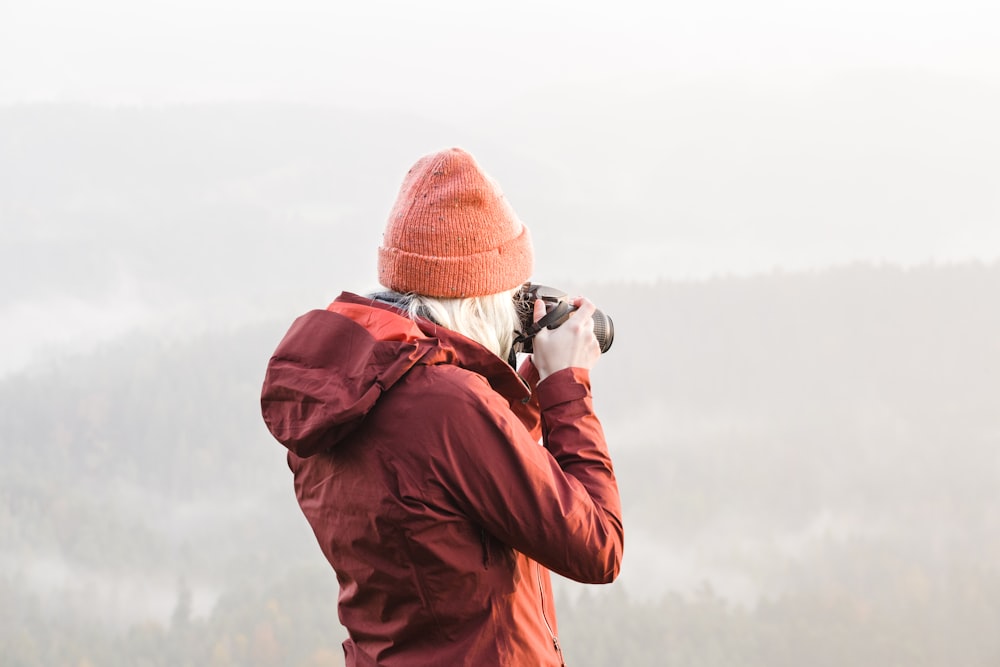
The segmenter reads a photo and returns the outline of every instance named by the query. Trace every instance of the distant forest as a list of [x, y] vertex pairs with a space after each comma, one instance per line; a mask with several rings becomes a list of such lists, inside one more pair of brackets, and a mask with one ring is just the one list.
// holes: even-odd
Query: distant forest
[[[910, 268], [861, 264], [819, 271], [681, 282], [596, 284], [581, 289], [615, 320], [616, 340], [593, 374], [595, 402], [607, 432], [625, 504], [626, 548], [622, 579], [603, 588], [558, 581], [560, 639], [571, 667], [631, 665], [702, 667], [996, 667], [1000, 653], [1000, 266], [971, 263]], [[269, 437], [259, 417], [258, 394], [265, 364], [291, 317], [189, 335], [132, 334], [76, 356], [56, 357], [0, 379], [0, 652], [4, 667], [267, 666], [316, 667], [343, 664], [335, 582], [295, 504], [282, 448]]]

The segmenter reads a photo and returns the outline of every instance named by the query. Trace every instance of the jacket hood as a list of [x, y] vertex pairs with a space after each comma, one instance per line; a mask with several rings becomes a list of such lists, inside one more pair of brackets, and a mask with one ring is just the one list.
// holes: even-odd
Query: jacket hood
[[344, 292], [325, 310], [313, 310], [296, 319], [270, 359], [262, 388], [261, 404], [264, 420], [273, 436], [296, 455], [306, 458], [336, 445], [352, 432], [372, 409], [383, 392], [388, 391], [416, 365], [454, 364], [483, 375], [494, 389], [516, 404], [531, 395], [528, 387], [508, 364], [479, 344], [428, 320], [412, 320], [391, 304]]

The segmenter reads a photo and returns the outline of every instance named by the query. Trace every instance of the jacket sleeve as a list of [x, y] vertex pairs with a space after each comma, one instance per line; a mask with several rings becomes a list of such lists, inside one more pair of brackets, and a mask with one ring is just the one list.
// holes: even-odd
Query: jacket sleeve
[[441, 467], [435, 473], [464, 512], [499, 540], [563, 576], [585, 583], [609, 583], [618, 576], [623, 548], [623, 529], [619, 492], [601, 425], [593, 411], [588, 372], [582, 369], [565, 369], [546, 378], [536, 389], [541, 414], [544, 448], [494, 391], [480, 391], [455, 405], [444, 422], [445, 460], [434, 463]]

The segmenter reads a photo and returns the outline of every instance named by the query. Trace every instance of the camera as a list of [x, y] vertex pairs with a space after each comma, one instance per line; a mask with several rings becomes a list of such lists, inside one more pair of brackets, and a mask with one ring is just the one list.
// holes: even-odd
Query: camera
[[[555, 288], [528, 282], [524, 284], [516, 294], [515, 299], [520, 317], [520, 331], [516, 332], [514, 344], [514, 352], [532, 353], [533, 349], [532, 340], [535, 334], [543, 328], [554, 329], [563, 324], [576, 307], [569, 301], [566, 293]], [[614, 337], [614, 329], [612, 319], [598, 309], [593, 314], [595, 336], [599, 342], [601, 353], [607, 352], [611, 347]], [[546, 308], [546, 313], [538, 322], [534, 322], [534, 304], [537, 299], [542, 299]]]

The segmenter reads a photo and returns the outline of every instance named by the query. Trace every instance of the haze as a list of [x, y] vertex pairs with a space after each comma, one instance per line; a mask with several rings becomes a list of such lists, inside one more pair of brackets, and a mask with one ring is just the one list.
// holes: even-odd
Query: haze
[[0, 654], [23, 665], [341, 665], [335, 584], [295, 504], [282, 453], [263, 428], [256, 405], [264, 364], [291, 319], [340, 293], [375, 288], [375, 249], [402, 175], [418, 156], [447, 145], [464, 146], [496, 178], [536, 239], [536, 280], [589, 295], [616, 320], [616, 344], [594, 372], [595, 401], [609, 437], [626, 508], [626, 554], [621, 582], [597, 589], [559, 581], [561, 640], [573, 665], [995, 665], [1000, 663], [1000, 502], [1000, 345], [1000, 4], [986, 2], [782, 1], [673, 3], [467, 2], [0, 2], [0, 447], [6, 462], [0, 478]]

